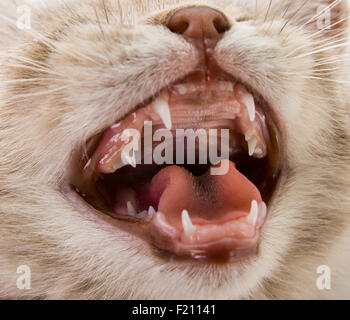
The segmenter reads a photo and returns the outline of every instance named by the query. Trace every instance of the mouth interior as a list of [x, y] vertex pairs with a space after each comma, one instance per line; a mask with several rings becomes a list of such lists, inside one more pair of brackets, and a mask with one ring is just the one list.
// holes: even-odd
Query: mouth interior
[[[108, 128], [97, 142], [97, 147], [92, 148], [88, 158], [84, 159], [80, 174], [74, 185], [84, 199], [98, 210], [114, 218], [144, 224], [150, 242], [157, 247], [181, 256], [203, 257], [224, 252], [236, 255], [239, 251], [244, 252], [257, 246], [258, 233], [266, 217], [266, 206], [274, 190], [279, 171], [279, 157], [278, 134], [276, 127], [256, 98], [241, 83], [226, 81], [182, 82], [162, 90], [158, 96], [148, 104], [139, 108], [124, 119]], [[125, 153], [125, 148], [131, 144], [134, 148]]]

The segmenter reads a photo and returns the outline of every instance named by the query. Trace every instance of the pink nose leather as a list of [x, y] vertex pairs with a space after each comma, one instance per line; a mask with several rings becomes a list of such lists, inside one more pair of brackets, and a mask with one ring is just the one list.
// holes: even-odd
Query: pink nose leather
[[193, 44], [197, 47], [200, 45], [207, 47], [214, 47], [221, 38], [223, 34], [229, 29], [229, 24], [225, 16], [218, 11], [207, 7], [193, 7], [189, 8], [180, 9], [171, 16], [167, 24], [168, 28], [173, 32], [181, 35], [189, 42]]

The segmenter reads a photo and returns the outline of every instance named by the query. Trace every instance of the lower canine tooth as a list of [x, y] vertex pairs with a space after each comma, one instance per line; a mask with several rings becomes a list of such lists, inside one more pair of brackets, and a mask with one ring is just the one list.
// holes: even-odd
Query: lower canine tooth
[[267, 207], [265, 203], [266, 202], [262, 202], [260, 205], [260, 216], [262, 221], [264, 221], [266, 217], [267, 213]]
[[170, 130], [172, 127], [172, 123], [170, 111], [168, 102], [162, 98], [158, 98], [154, 101], [153, 106], [153, 110], [159, 115], [163, 122], [166, 128]]
[[190, 218], [187, 210], [183, 210], [182, 213], [182, 222], [184, 230], [184, 233], [188, 236], [189, 236], [193, 235], [196, 230], [195, 225], [194, 227]]
[[247, 218], [247, 222], [253, 226], [255, 227], [258, 216], [258, 204], [256, 200], [253, 200], [251, 203], [251, 207], [249, 216]]

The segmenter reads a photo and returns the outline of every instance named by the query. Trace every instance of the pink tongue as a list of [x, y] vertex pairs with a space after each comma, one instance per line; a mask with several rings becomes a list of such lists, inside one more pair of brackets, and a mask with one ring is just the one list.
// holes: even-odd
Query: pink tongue
[[262, 201], [260, 193], [253, 183], [251, 182], [235, 168], [235, 164], [229, 160], [229, 169], [226, 175], [211, 175], [210, 170], [202, 176], [198, 177], [194, 176], [184, 168], [177, 166], [170, 166], [163, 169], [152, 179], [149, 196], [154, 199], [159, 199], [158, 210], [164, 214], [169, 224], [177, 228], [181, 228], [181, 214], [184, 209], [188, 211], [192, 220], [196, 224], [218, 224], [245, 216], [249, 213], [252, 200], [256, 200], [259, 204]]

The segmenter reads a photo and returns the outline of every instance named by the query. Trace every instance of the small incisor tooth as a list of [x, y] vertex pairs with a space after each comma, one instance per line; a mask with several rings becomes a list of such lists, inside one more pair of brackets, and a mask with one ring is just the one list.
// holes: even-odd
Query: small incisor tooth
[[154, 206], [150, 206], [148, 210], [148, 215], [151, 219], [153, 217], [156, 212], [154, 208], [152, 207]]
[[136, 216], [137, 213], [134, 207], [130, 201], [129, 202], [128, 200], [127, 205], [128, 214], [132, 216]]
[[181, 85], [177, 86], [177, 88], [178, 92], [182, 95], [185, 95], [187, 93], [187, 89], [186, 86], [182, 85]]
[[190, 218], [187, 210], [183, 210], [182, 213], [182, 222], [184, 230], [184, 233], [188, 236], [189, 236], [193, 235], [196, 230], [195, 226], [193, 225], [191, 220]]
[[256, 138], [252, 137], [254, 138], [251, 138], [251, 139], [247, 141], [248, 145], [248, 152], [249, 156], [253, 156], [253, 155], [255, 152], [257, 146], [257, 142]]
[[145, 219], [148, 218], [148, 212], [146, 210], [142, 210], [144, 211], [138, 213], [137, 216], [137, 218], [141, 219]]
[[166, 128], [170, 130], [172, 127], [172, 123], [170, 111], [168, 102], [164, 99], [159, 97], [159, 98], [156, 99], [153, 104], [153, 110], [159, 115], [163, 122]]

